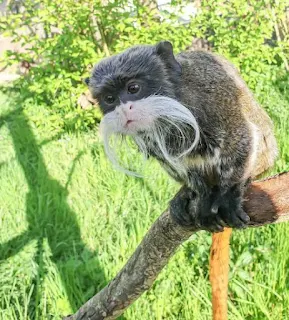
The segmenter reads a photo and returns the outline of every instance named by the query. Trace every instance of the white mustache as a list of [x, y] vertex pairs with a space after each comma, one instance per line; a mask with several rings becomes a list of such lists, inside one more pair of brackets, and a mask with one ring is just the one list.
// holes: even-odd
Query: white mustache
[[[174, 169], [181, 175], [185, 174], [186, 170], [183, 159], [195, 149], [200, 140], [200, 130], [196, 119], [189, 109], [177, 101], [171, 98], [162, 96], [150, 96], [150, 97], [120, 105], [113, 111], [104, 116], [100, 124], [100, 131], [103, 141], [106, 154], [109, 159], [116, 168], [127, 174], [135, 176], [140, 176], [140, 175], [121, 166], [115, 151], [120, 147], [120, 137], [122, 142], [126, 136], [132, 136], [136, 144], [145, 156], [149, 154], [148, 148], [153, 146], [146, 145], [148, 141], [154, 142], [161, 154], [161, 157]], [[166, 145], [166, 138], [172, 134], [172, 127], [176, 130], [178, 142], [180, 149], [178, 155], [171, 155]], [[136, 126], [131, 130], [126, 127], [127, 120], [124, 110], [128, 103], [133, 105]], [[194, 132], [194, 141], [188, 145], [187, 129], [184, 127], [191, 128]]]

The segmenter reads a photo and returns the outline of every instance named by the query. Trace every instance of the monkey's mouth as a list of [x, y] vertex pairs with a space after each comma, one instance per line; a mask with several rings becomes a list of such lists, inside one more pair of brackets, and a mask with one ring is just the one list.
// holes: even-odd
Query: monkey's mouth
[[127, 120], [126, 124], [124, 125], [127, 127], [129, 127], [127, 126], [133, 122], [135, 121], [133, 120]]

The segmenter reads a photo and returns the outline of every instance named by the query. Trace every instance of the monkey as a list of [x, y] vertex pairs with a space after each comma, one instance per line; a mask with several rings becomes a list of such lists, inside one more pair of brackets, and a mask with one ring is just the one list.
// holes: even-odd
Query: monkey
[[[172, 177], [196, 193], [210, 198], [210, 208], [203, 211], [201, 226], [210, 231], [222, 231], [224, 223], [228, 226], [238, 228], [244, 227], [249, 219], [241, 207], [243, 191], [248, 181], [273, 166], [277, 151], [277, 145], [273, 132], [273, 124], [266, 112], [259, 106], [235, 67], [224, 58], [215, 54], [203, 51], [183, 52], [174, 56], [172, 44], [167, 41], [162, 41], [154, 45], [141, 45], [132, 47], [121, 53], [105, 59], [94, 66], [90, 77], [85, 80], [89, 87], [93, 98], [97, 100], [104, 115], [101, 124], [105, 147], [108, 157], [117, 165], [113, 150], [109, 144], [109, 138], [112, 134], [131, 135], [140, 151], [147, 155], [155, 157]], [[182, 211], [175, 214], [174, 218], [180, 225], [190, 225], [190, 213]]]
[[106, 154], [115, 166], [129, 174], [135, 174], [120, 165], [110, 139], [118, 137], [131, 137], [140, 151], [147, 157], [154, 157], [173, 179], [183, 186], [187, 198], [182, 198], [169, 209], [173, 220], [184, 227], [190, 228], [195, 222], [196, 213], [189, 204], [192, 199], [200, 199], [202, 204], [198, 208], [199, 226], [205, 230], [222, 235], [222, 231], [232, 228], [246, 228], [249, 218], [242, 208], [243, 195], [248, 183], [273, 166], [278, 153], [277, 143], [274, 134], [273, 122], [263, 108], [259, 105], [235, 66], [225, 58], [215, 53], [200, 50], [194, 51], [184, 51], [174, 55], [173, 45], [168, 41], [161, 41], [153, 45], [136, 45], [118, 54], [103, 59], [93, 67], [90, 77], [85, 79], [93, 98], [97, 100], [103, 115], [100, 126]]

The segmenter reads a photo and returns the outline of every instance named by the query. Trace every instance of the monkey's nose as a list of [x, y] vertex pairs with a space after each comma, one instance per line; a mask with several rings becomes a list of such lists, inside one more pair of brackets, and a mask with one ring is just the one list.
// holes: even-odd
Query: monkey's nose
[[133, 105], [130, 103], [125, 106], [125, 110], [129, 111], [133, 109]]
[[133, 105], [130, 103], [126, 105], [125, 104], [124, 108], [123, 108], [125, 113], [128, 114], [133, 110]]
[[122, 109], [123, 113], [127, 116], [125, 117], [129, 117], [130, 114], [133, 110], [133, 104], [130, 102], [128, 103], [124, 105], [123, 105]]

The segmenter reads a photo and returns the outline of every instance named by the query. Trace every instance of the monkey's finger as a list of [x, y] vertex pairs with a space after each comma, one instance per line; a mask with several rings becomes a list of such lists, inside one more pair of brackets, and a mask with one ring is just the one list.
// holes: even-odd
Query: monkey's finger
[[219, 205], [215, 204], [213, 204], [211, 208], [211, 213], [212, 213], [216, 215], [217, 215], [219, 209]]
[[237, 214], [240, 220], [245, 223], [247, 224], [250, 220], [250, 218], [247, 214], [243, 209], [239, 209], [238, 212], [238, 214]]
[[[233, 228], [242, 229], [246, 228], [247, 224], [247, 223], [240, 218], [241, 213], [242, 214], [240, 210], [236, 211], [238, 212], [234, 212], [234, 214], [231, 214], [229, 226]], [[246, 218], [244, 217], [243, 217], [244, 219]]]
[[226, 227], [227, 225], [223, 219], [222, 219], [220, 215], [218, 215], [217, 214], [216, 219], [217, 224], [223, 227]]
[[207, 231], [214, 233], [218, 232], [222, 232], [224, 227], [217, 223], [217, 222], [214, 215], [209, 217], [203, 218], [200, 221], [200, 228]]
[[214, 199], [211, 206], [211, 210], [210, 210], [212, 214], [217, 214], [221, 205], [224, 205], [224, 200], [222, 196], [220, 195], [218, 195], [216, 199]]
[[220, 225], [216, 223], [214, 224], [209, 227], [209, 231], [213, 233], [223, 232], [224, 230], [224, 228]]
[[228, 221], [228, 227], [236, 229], [241, 229], [245, 228], [246, 225], [239, 219], [237, 218], [232, 219], [229, 223]]

